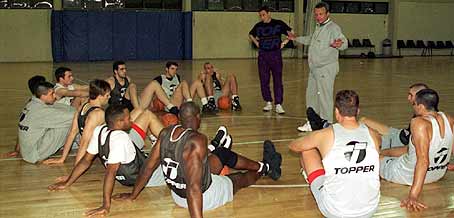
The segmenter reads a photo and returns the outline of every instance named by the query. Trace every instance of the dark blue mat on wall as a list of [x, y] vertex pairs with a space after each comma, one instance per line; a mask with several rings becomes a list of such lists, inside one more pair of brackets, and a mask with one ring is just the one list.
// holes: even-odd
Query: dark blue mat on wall
[[91, 61], [114, 60], [156, 60], [179, 59], [192, 59], [192, 12], [157, 12], [135, 11], [53, 11], [51, 28], [52, 34], [52, 47], [53, 57], [55, 62], [71, 61]]

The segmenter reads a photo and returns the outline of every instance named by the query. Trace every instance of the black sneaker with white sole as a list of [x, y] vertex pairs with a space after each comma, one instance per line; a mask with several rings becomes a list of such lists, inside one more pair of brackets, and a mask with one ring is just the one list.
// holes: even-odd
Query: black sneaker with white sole
[[274, 180], [278, 180], [281, 176], [281, 171], [282, 157], [280, 153], [276, 151], [274, 144], [269, 140], [265, 140], [267, 141], [264, 141], [263, 150], [263, 163], [268, 166], [262, 171], [264, 175], [268, 176]]
[[327, 120], [323, 119], [316, 113], [312, 107], [308, 107], [306, 111], [307, 118], [313, 131], [318, 130], [325, 128], [329, 126], [329, 122]]

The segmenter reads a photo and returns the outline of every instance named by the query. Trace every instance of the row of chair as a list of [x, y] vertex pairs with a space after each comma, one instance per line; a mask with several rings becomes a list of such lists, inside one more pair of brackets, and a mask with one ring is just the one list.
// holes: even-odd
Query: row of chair
[[407, 48], [416, 49], [422, 49], [421, 57], [422, 56], [432, 56], [432, 50], [435, 49], [451, 49], [451, 51], [450, 55], [452, 56], [454, 53], [454, 46], [452, 41], [444, 41], [446, 42], [440, 41], [427, 41], [427, 45], [423, 40], [416, 40], [416, 44], [414, 40], [406, 40], [406, 42], [403, 40], [397, 40], [397, 47], [399, 51], [399, 57], [401, 54], [401, 49]]
[[352, 39], [352, 41], [351, 42], [348, 38], [348, 47], [351, 48], [369, 48], [369, 51], [372, 51], [372, 49], [375, 53], [375, 45], [373, 44], [372, 43], [370, 39], [362, 39], [362, 41], [359, 40], [361, 39]]

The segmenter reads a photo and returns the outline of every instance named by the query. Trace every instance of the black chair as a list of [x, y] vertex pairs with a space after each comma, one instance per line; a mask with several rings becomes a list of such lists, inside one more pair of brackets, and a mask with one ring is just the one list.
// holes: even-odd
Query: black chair
[[427, 41], [427, 47], [429, 52], [429, 56], [432, 56], [432, 50], [437, 48], [437, 47], [434, 41]]
[[424, 42], [423, 40], [417, 40], [416, 43], [416, 48], [421, 48], [422, 50], [421, 56], [425, 56], [428, 48], [427, 47]]
[[352, 42], [352, 47], [356, 48], [360, 48], [363, 47], [359, 39], [353, 39]]
[[347, 38], [348, 44], [349, 49], [350, 48], [353, 47], [351, 41], [348, 39]]
[[437, 41], [436, 44], [437, 49], [446, 49], [447, 47], [445, 45], [443, 41]]
[[404, 41], [402, 40], [397, 40], [397, 47], [399, 51], [399, 56], [401, 56], [401, 49], [406, 48], [406, 45]]
[[445, 44], [446, 48], [450, 48], [451, 50], [451, 51], [450, 55], [453, 56], [454, 49], [454, 45], [453, 45], [452, 41], [445, 41]]
[[417, 48], [415, 43], [414, 40], [407, 40], [406, 44], [407, 48]]
[[375, 45], [372, 44], [370, 39], [363, 39], [362, 42], [362, 46], [366, 48], [369, 48], [369, 51], [374, 50], [375, 53]]

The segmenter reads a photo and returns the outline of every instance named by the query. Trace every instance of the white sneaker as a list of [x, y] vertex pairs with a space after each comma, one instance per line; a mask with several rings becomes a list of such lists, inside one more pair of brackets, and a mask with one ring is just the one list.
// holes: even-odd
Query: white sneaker
[[280, 114], [284, 114], [285, 112], [285, 111], [282, 106], [281, 104], [276, 104], [275, 111], [276, 113]]
[[308, 120], [304, 125], [297, 127], [297, 130], [303, 132], [311, 132], [312, 130], [311, 126]]
[[149, 137], [151, 143], [151, 147], [152, 147], [156, 144], [158, 139], [152, 134], [150, 134]]
[[263, 106], [263, 111], [267, 112], [272, 110], [272, 103], [270, 102], [266, 102], [266, 104], [264, 108]]

